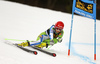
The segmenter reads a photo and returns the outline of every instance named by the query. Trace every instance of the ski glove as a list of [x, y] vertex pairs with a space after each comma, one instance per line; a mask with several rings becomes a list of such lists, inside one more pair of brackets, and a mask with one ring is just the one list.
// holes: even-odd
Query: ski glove
[[60, 44], [62, 42], [62, 38], [58, 37], [57, 39]]
[[52, 39], [50, 42], [50, 45], [54, 46], [52, 45], [54, 45], [54, 41]]

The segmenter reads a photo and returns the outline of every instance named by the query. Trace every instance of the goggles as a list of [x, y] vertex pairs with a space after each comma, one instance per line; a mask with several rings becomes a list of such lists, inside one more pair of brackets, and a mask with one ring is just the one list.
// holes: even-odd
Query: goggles
[[55, 28], [56, 30], [61, 31], [63, 30], [60, 28]]

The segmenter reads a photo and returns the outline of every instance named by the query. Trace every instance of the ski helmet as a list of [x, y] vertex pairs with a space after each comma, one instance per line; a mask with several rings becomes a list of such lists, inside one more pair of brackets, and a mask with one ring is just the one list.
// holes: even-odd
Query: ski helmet
[[62, 30], [64, 27], [64, 23], [62, 21], [58, 21], [55, 25], [54, 29], [55, 28], [58, 28]]

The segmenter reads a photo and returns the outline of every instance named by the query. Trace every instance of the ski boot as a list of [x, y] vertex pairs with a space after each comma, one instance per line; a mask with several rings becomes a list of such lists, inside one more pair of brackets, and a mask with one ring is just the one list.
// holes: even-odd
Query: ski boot
[[30, 45], [30, 44], [28, 40], [25, 42], [20, 43], [22, 44], [17, 44], [18, 46], [25, 47]]
[[46, 47], [46, 43], [42, 42], [44, 43], [42, 43], [38, 45], [36, 45], [36, 47], [41, 48]]

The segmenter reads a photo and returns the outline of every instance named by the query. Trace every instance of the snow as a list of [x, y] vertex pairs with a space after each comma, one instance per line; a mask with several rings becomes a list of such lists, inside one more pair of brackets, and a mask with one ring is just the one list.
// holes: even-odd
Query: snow
[[[71, 51], [71, 55], [69, 57], [68, 54], [68, 45], [70, 32], [71, 20], [71, 14], [65, 13], [63, 13], [59, 11], [54, 11], [46, 9], [34, 7], [29, 6], [17, 3], [10, 2], [6, 1], [0, 1], [0, 64], [34, 64], [32, 63], [41, 64], [100, 64], [100, 49], [100, 33], [100, 20], [97, 20], [97, 59], [98, 60], [94, 61], [94, 45], [93, 47], [94, 39], [94, 21], [91, 19], [90, 19], [80, 16], [75, 15], [74, 18], [73, 28], [72, 35]], [[65, 25], [64, 30], [63, 42], [61, 43], [59, 43], [50, 48], [48, 51], [53, 52], [54, 52], [58, 55], [55, 57], [53, 57], [43, 53], [39, 51], [37, 51], [38, 53], [38, 55], [31, 54], [21, 50], [15, 47], [8, 45], [4, 43], [6, 41], [3, 39], [7, 38], [10, 39], [27, 40], [36, 40], [37, 36], [42, 32], [49, 28], [51, 25], [56, 23], [58, 21], [63, 21]], [[20, 43], [23, 41], [12, 41], [15, 43]], [[47, 50], [45, 47], [44, 50]], [[33, 50], [35, 49], [30, 49]], [[27, 46], [26, 48], [28, 48]]]

